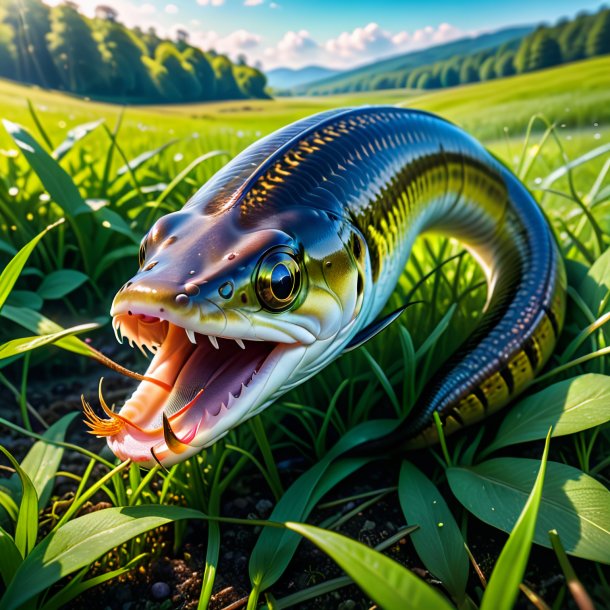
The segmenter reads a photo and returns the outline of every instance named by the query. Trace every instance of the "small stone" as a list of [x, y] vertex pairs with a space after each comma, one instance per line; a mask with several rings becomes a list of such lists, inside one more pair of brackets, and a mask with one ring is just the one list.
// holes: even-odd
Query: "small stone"
[[347, 599], [338, 605], [338, 610], [352, 610], [356, 607], [356, 603], [352, 600], [351, 599]]
[[261, 499], [256, 503], [255, 508], [258, 514], [263, 517], [268, 515], [271, 511], [273, 507], [273, 503], [267, 499]]
[[151, 593], [153, 598], [157, 600], [161, 600], [165, 599], [169, 596], [171, 591], [170, 587], [167, 583], [163, 582], [155, 582], [151, 588]]
[[363, 532], [370, 531], [374, 530], [376, 526], [375, 522], [370, 520], [366, 520], [361, 530]]
[[353, 510], [356, 506], [356, 503], [352, 501], [350, 501], [344, 506], [344, 510], [345, 512]]

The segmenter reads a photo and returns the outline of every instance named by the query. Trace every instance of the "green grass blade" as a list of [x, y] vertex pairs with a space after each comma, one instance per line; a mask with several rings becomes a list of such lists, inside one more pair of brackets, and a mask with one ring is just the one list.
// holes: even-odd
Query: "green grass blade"
[[28, 243], [14, 256], [1, 273], [0, 278], [0, 309], [1, 311], [7, 298], [18, 278], [30, 255], [38, 243], [48, 231], [62, 223], [63, 218], [54, 224], [49, 226]]
[[434, 484], [414, 466], [407, 461], [403, 461], [400, 473], [398, 494], [402, 510], [409, 525], [419, 525], [418, 529], [410, 536], [418, 555], [427, 569], [442, 582], [458, 605], [464, 601], [469, 569], [469, 561], [461, 532], [444, 499]]
[[7, 610], [19, 607], [69, 574], [90, 564], [105, 553], [131, 539], [149, 530], [178, 520], [189, 519], [200, 519], [206, 517], [200, 511], [174, 506], [144, 505], [133, 507], [114, 507], [88, 514], [70, 521], [44, 539], [30, 554], [20, 566], [0, 602], [0, 610]]
[[[37, 441], [28, 452], [21, 464], [23, 471], [28, 475], [36, 490], [38, 497], [40, 510], [45, 507], [51, 496], [55, 477], [64, 453], [64, 447], [42, 441]], [[78, 413], [68, 413], [44, 432], [43, 438], [52, 441], [59, 442], [63, 441], [68, 427], [78, 415]]]
[[47, 602], [42, 606], [40, 610], [62, 610], [68, 602], [86, 591], [127, 573], [135, 568], [144, 558], [148, 556], [148, 553], [143, 553], [133, 558], [125, 565], [117, 569], [99, 575], [84, 581], [78, 580], [74, 578]]
[[484, 594], [480, 610], [512, 610], [518, 594], [521, 581], [525, 572], [535, 531], [539, 508], [541, 502], [551, 435], [551, 429], [547, 435], [545, 447], [537, 476], [529, 497], [496, 563]]
[[23, 560], [22, 556], [12, 537], [0, 526], [0, 576], [6, 588], [10, 583]]
[[84, 324], [63, 330], [59, 332], [47, 335], [21, 338], [12, 340], [0, 346], [0, 360], [6, 358], [19, 354], [25, 353], [29, 351], [55, 342], [69, 336], [90, 331], [99, 328], [100, 324], [93, 323], [89, 324]]
[[64, 156], [70, 152], [75, 145], [98, 127], [104, 122], [104, 118], [98, 120], [79, 125], [71, 129], [62, 143], [52, 151], [52, 157], [57, 161], [61, 161]]
[[6, 456], [17, 473], [21, 482], [22, 488], [22, 496], [16, 524], [14, 542], [22, 557], [27, 557], [35, 545], [38, 532], [38, 500], [35, 488], [28, 476], [23, 470], [13, 456], [4, 447], [0, 446], [0, 451]]
[[[6, 305], [0, 312], [0, 316], [4, 317], [39, 335], [48, 335], [62, 332], [64, 328], [34, 310]], [[68, 336], [56, 341], [55, 345], [71, 352], [89, 357], [97, 358], [95, 350], [82, 340], [75, 336]]]
[[452, 610], [453, 606], [439, 593], [397, 562], [361, 543], [339, 534], [301, 523], [289, 522], [285, 524], [287, 528], [300, 534], [312, 542], [333, 559], [354, 581], [360, 588], [384, 610], [403, 610], [407, 607], [411, 610]]
[[23, 127], [4, 119], [3, 124], [7, 131], [21, 151], [49, 194], [68, 216], [75, 217], [81, 214], [87, 214], [91, 212], [90, 208], [86, 205], [77, 187], [66, 172], [50, 154], [45, 151], [31, 134]]

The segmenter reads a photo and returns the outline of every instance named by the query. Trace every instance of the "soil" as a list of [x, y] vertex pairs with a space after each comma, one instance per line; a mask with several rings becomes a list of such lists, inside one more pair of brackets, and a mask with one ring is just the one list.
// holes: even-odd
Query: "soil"
[[[68, 605], [68, 609], [107, 610], [195, 610], [200, 593], [207, 539], [206, 524], [189, 523], [184, 534], [182, 547], [174, 553], [172, 527], [162, 528], [150, 536], [154, 549], [150, 560], [128, 574], [87, 592]], [[235, 610], [246, 606], [249, 591], [248, 560], [261, 528], [222, 524], [220, 556], [210, 610]], [[28, 399], [50, 425], [65, 414], [81, 409], [80, 395], [96, 396], [100, 369], [95, 364], [86, 366], [78, 375], [66, 376], [66, 361], [62, 360], [57, 367], [48, 363], [45, 367], [55, 381], [30, 379]], [[333, 561], [307, 541], [303, 541], [285, 574], [271, 589], [270, 593], [277, 599], [341, 575], [341, 571]], [[338, 531], [374, 547], [406, 525], [395, 492], [390, 494], [345, 523]], [[267, 519], [273, 507], [273, 499], [264, 481], [257, 471], [250, 469], [234, 482], [223, 499], [221, 514], [228, 517]], [[563, 584], [564, 580], [553, 552], [534, 546], [525, 579], [526, 584], [549, 604], [554, 602]], [[397, 464], [378, 461], [363, 469], [332, 491], [324, 501], [330, 501], [394, 485], [398, 479]], [[470, 548], [484, 575], [488, 578], [507, 536], [471, 517], [468, 532]], [[356, 610], [372, 608], [373, 604], [354, 584], [299, 605], [304, 610]], [[434, 586], [440, 585], [419, 561], [410, 541], [405, 537], [385, 552]], [[108, 402], [119, 401], [133, 389], [134, 381], [111, 373], [104, 380], [104, 393]], [[69, 441], [99, 453], [105, 445], [104, 441], [90, 436], [78, 418], [70, 430]], [[31, 440], [9, 431], [0, 432], [0, 442], [21, 460], [31, 445]], [[3, 387], [0, 391], [0, 414], [20, 424], [19, 410], [13, 396]], [[307, 466], [303, 459], [282, 460], [281, 480], [288, 483], [298, 477]], [[76, 452], [66, 451], [60, 470], [81, 474], [89, 460]], [[347, 501], [337, 507], [312, 512], [307, 522], [317, 524], [332, 515], [352, 511], [356, 505]], [[68, 501], [75, 488], [74, 480], [58, 476], [54, 494]], [[481, 585], [471, 569], [468, 592], [474, 600], [480, 599]], [[574, 565], [588, 587], [587, 576], [593, 571], [588, 563], [575, 560]], [[85, 506], [84, 512], [108, 507], [101, 495]], [[517, 608], [534, 608], [521, 594]], [[559, 607], [575, 607], [569, 597]], [[449, 490], [442, 490], [445, 499], [451, 497]], [[110, 344], [105, 350], [112, 357], [113, 348]], [[74, 367], [82, 367], [82, 359], [77, 359]], [[40, 425], [33, 419], [33, 426], [40, 431]], [[1, 469], [0, 476], [8, 476]]]

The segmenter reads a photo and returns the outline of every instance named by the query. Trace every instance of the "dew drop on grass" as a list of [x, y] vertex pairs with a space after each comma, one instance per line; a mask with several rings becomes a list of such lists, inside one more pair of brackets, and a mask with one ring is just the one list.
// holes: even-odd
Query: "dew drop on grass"
[[181, 162], [184, 158], [183, 154], [182, 153], [178, 153], [174, 155], [173, 159], [175, 163]]
[[8, 193], [10, 195], [8, 196], [15, 197], [17, 196], [19, 192], [19, 188], [14, 186], [8, 189]]
[[536, 177], [534, 181], [535, 184], [541, 184], [542, 182], [542, 178], [540, 177]]
[[49, 194], [47, 193], [41, 193], [39, 196], [39, 200], [42, 202], [47, 202], [51, 199]]
[[440, 522], [436, 525], [440, 528], [442, 528], [444, 525], [444, 523], [442, 522]]
[[594, 139], [599, 140], [601, 137], [601, 132], [600, 134], [599, 132], [594, 134]]
[[102, 222], [102, 226], [105, 228], [111, 228], [111, 223], [109, 221], [105, 220]]

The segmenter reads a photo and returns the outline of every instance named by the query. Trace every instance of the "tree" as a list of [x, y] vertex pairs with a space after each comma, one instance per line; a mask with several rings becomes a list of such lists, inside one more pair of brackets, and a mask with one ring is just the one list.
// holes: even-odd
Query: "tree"
[[597, 14], [594, 22], [587, 37], [586, 48], [586, 52], [587, 56], [595, 56], [610, 53], [610, 10], [606, 10]]
[[495, 70], [496, 76], [500, 78], [510, 76], [515, 74], [514, 60], [515, 56], [515, 51], [505, 51], [502, 55], [498, 56], [495, 62]]
[[543, 29], [537, 32], [532, 42], [528, 68], [531, 70], [538, 70], [560, 64], [562, 60], [560, 47], [556, 40], [552, 37], [548, 30]]
[[483, 81], [491, 80], [496, 78], [495, 65], [495, 57], [490, 55], [483, 63], [480, 68], [479, 73], [480, 80]]
[[459, 72], [454, 63], [449, 62], [444, 65], [441, 71], [440, 76], [440, 83], [442, 87], [450, 87], [455, 86], [459, 84], [460, 80]]
[[406, 83], [406, 87], [409, 89], [413, 89], [418, 88], [418, 81], [422, 73], [423, 72], [417, 69], [411, 71], [408, 76]]
[[105, 20], [113, 23], [117, 22], [118, 18], [118, 13], [113, 7], [105, 5], [98, 5], [95, 10], [95, 15], [96, 19]]
[[183, 56], [184, 61], [188, 63], [192, 68], [196, 79], [200, 88], [200, 99], [205, 100], [211, 100], [216, 98], [216, 88], [215, 75], [209, 59], [205, 53], [199, 49], [194, 47], [190, 47], [184, 51]]
[[173, 101], [191, 101], [199, 98], [201, 94], [201, 87], [195, 76], [195, 73], [192, 65], [185, 61], [182, 55], [178, 50], [171, 42], [167, 41], [158, 46], [155, 55], [155, 61], [166, 71], [161, 73], [162, 94]]
[[587, 16], [586, 18], [578, 18], [566, 24], [562, 29], [559, 35], [558, 40], [564, 62], [570, 62], [585, 58], [586, 53], [586, 46], [587, 38], [586, 34], [588, 29], [586, 26], [589, 20]]
[[46, 46], [46, 36], [50, 30], [49, 7], [38, 0], [4, 0], [3, 5], [5, 12], [4, 22], [10, 27], [13, 33], [13, 42], [16, 60], [14, 72], [19, 80], [26, 82], [38, 84], [48, 87], [56, 87], [59, 83], [59, 78], [53, 61]]
[[514, 62], [514, 66], [517, 73], [523, 73], [529, 70], [531, 50], [531, 37], [526, 35], [523, 39], [519, 47], [515, 56]]
[[146, 45], [124, 26], [111, 20], [96, 19], [93, 23], [96, 37], [100, 42], [100, 49], [104, 62], [105, 76], [108, 80], [110, 89], [113, 95], [121, 97], [131, 96], [147, 99], [156, 95], [156, 89], [148, 67], [142, 60], [147, 54]]
[[216, 91], [217, 99], [222, 99], [226, 100], [235, 99], [240, 99], [244, 97], [235, 79], [233, 71], [233, 66], [229, 59], [223, 55], [218, 55], [212, 59], [212, 67], [214, 71], [216, 79]]
[[434, 81], [432, 75], [429, 71], [423, 71], [420, 75], [417, 81], [417, 88], [422, 89], [429, 89], [433, 88]]
[[102, 71], [91, 68], [102, 65], [102, 57], [89, 25], [74, 7], [67, 3], [53, 8], [51, 12], [51, 31], [47, 35], [48, 47], [56, 66], [64, 88], [69, 91], [81, 93], [102, 92], [105, 84]]
[[244, 97], [251, 98], [269, 98], [265, 91], [266, 81], [266, 76], [261, 72], [255, 68], [245, 65], [238, 65], [233, 68], [236, 81]]
[[16, 48], [14, 42], [14, 33], [10, 26], [4, 23], [6, 12], [4, 8], [0, 7], [0, 75], [9, 78], [16, 78], [15, 66], [17, 57]]
[[473, 59], [470, 58], [465, 60], [461, 67], [460, 72], [459, 79], [460, 77], [460, 83], [464, 84], [476, 82], [479, 80], [479, 71]]

